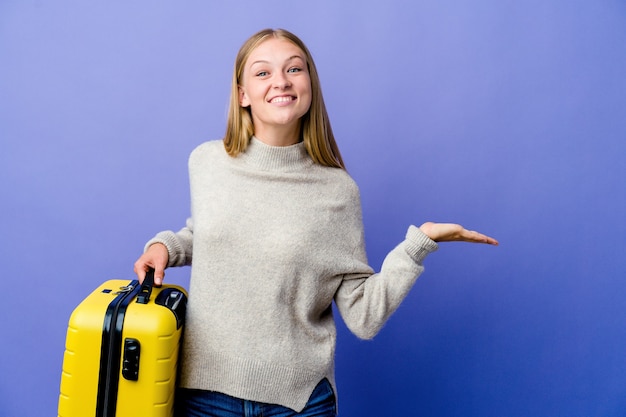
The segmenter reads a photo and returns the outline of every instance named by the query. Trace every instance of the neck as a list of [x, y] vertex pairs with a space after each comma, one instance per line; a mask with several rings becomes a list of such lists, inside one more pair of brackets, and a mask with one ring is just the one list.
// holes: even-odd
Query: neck
[[288, 146], [296, 144], [300, 141], [300, 125], [299, 122], [296, 126], [290, 127], [281, 126], [277, 127], [267, 127], [255, 130], [254, 135], [257, 139], [266, 144], [272, 146]]

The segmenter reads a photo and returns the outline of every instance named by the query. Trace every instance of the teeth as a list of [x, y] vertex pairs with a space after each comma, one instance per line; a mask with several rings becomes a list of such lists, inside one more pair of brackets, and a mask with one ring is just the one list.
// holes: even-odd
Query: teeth
[[277, 103], [288, 102], [292, 101], [292, 97], [277, 97], [271, 100], [272, 103]]

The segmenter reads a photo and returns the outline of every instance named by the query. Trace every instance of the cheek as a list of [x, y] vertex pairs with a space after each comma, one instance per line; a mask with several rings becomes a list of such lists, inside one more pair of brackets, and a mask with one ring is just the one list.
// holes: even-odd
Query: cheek
[[306, 112], [309, 112], [312, 104], [312, 97], [309, 93], [305, 102], [306, 108]]
[[306, 96], [309, 105], [311, 104], [312, 96], [312, 88], [310, 80], [305, 80], [307, 81], [303, 82], [300, 91], [301, 91], [301, 95]]
[[313, 94], [311, 89], [309, 89], [307, 95], [306, 93], [307, 108], [309, 109], [311, 107]]

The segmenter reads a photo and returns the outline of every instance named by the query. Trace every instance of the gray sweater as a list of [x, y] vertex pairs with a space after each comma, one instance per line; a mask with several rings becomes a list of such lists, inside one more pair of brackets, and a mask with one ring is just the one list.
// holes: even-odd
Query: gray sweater
[[334, 361], [336, 332], [331, 305], [333, 299], [348, 328], [360, 338], [372, 339], [399, 305], [423, 270], [422, 260], [438, 246], [415, 226], [410, 226], [405, 239], [387, 255], [378, 274], [367, 263], [358, 187], [345, 170], [314, 164], [302, 143], [286, 147], [273, 147], [253, 138], [246, 152], [234, 158], [225, 153], [222, 141], [205, 142], [193, 151], [189, 160], [191, 196], [191, 216], [182, 230], [161, 232], [146, 245], [163, 242], [169, 251], [169, 266], [192, 265], [187, 317], [182, 355], [181, 386], [214, 391], [245, 399], [282, 405], [298, 411], [302, 410], [314, 388], [324, 377], [334, 386]]

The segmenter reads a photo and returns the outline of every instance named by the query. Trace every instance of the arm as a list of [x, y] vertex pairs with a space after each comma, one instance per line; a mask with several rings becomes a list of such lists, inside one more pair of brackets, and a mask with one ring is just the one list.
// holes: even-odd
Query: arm
[[371, 339], [377, 334], [387, 320], [404, 299], [421, 273], [424, 269], [422, 262], [428, 254], [438, 249], [438, 245], [417, 227], [411, 226], [407, 232], [405, 240], [393, 249], [385, 258], [379, 273], [375, 273], [367, 266], [364, 253], [359, 256], [361, 271], [355, 270], [352, 274], [344, 275], [340, 286], [335, 295], [335, 303], [346, 325], [354, 334], [363, 339]]
[[408, 230], [405, 240], [387, 255], [378, 274], [355, 273], [345, 276], [335, 296], [335, 302], [348, 328], [360, 338], [369, 339], [374, 337], [404, 299], [423, 270], [423, 261], [428, 254], [438, 249], [437, 242], [460, 241], [498, 245], [497, 240], [483, 234], [467, 230], [458, 224], [445, 224], [426, 222], [419, 228], [412, 226]]

